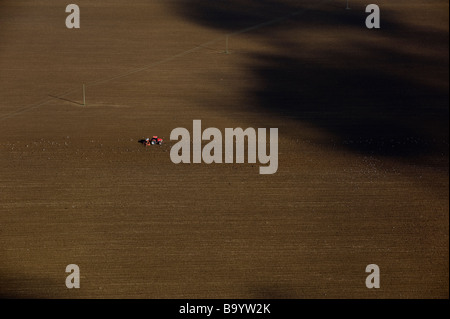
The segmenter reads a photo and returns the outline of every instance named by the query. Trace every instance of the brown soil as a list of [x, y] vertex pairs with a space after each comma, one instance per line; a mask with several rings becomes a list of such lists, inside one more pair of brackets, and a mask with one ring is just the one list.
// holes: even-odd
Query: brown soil
[[[63, 298], [449, 298], [448, 87], [448, 1], [378, 1], [382, 14], [382, 30], [365, 29], [365, 1], [351, 1], [352, 10], [345, 10], [345, 1], [206, 1], [137, 1], [111, 0], [107, 5], [80, 0], [81, 30], [70, 30], [65, 27], [65, 4], [55, 0], [1, 0], [0, 13], [0, 297]], [[279, 127], [279, 169], [275, 175], [258, 175], [258, 164], [173, 164], [170, 158], [170, 132], [179, 126], [192, 130], [193, 119], [201, 119], [203, 128]], [[81, 269], [81, 289], [65, 288], [65, 266], [76, 263]], [[374, 263], [381, 268], [381, 289], [366, 289], [366, 265]], [[226, 34], [293, 13], [301, 13], [273, 24], [229, 37], [229, 54], [224, 54]], [[137, 140], [150, 135], [161, 135], [167, 143], [160, 147], [143, 147]], [[87, 84], [87, 106], [82, 105], [81, 86]]]

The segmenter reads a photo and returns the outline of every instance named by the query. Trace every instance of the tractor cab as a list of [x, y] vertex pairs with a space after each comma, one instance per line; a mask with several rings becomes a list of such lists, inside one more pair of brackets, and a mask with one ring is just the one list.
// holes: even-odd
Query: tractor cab
[[153, 136], [151, 140], [150, 139], [150, 144], [153, 145], [161, 145], [163, 141], [160, 137], [159, 139], [158, 136]]

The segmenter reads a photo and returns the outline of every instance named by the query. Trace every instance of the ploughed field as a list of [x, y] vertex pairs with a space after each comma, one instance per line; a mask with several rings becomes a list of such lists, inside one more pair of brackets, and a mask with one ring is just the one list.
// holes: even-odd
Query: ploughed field
[[[65, 5], [58, 1], [0, 0], [0, 297], [98, 298], [448, 298], [448, 209], [448, 1], [381, 1], [381, 30], [370, 30], [365, 27], [365, 1], [350, 1], [352, 10], [345, 10], [345, 1], [143, 1], [112, 0], [105, 4], [77, 0], [81, 13], [81, 29], [66, 29]], [[172, 130], [181, 127], [192, 132], [193, 120], [201, 120], [202, 128], [278, 128], [278, 171], [271, 175], [260, 175], [260, 163], [173, 164], [170, 155]], [[366, 289], [366, 265], [376, 264], [380, 267], [381, 289]], [[81, 289], [66, 289], [66, 268], [70, 263], [79, 265]], [[138, 140], [156, 135], [165, 139], [162, 146], [144, 147]], [[294, 13], [291, 17], [244, 32], [238, 31]], [[86, 106], [82, 99], [82, 83], [86, 84]]]

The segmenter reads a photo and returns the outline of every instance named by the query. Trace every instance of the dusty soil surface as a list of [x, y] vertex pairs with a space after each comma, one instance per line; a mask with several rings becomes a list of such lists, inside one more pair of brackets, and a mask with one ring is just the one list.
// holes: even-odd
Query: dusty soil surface
[[[365, 1], [350, 1], [352, 10], [345, 10], [345, 1], [137, 1], [110, 0], [107, 4], [78, 0], [81, 11], [81, 29], [71, 31], [65, 27], [65, 5], [61, 1], [1, 0], [0, 11], [0, 296], [19, 298], [449, 298], [448, 63], [448, 1], [380, 1], [382, 29], [370, 30], [365, 27]], [[170, 132], [179, 126], [192, 130], [192, 120], [201, 119], [203, 128], [279, 128], [279, 169], [275, 175], [259, 175], [258, 164], [173, 164], [170, 158]], [[81, 272], [81, 289], [66, 289], [66, 265], [77, 264]], [[365, 268], [376, 263], [381, 271], [381, 289], [367, 289]], [[137, 140], [150, 135], [161, 135], [167, 142], [160, 147], [143, 147]], [[240, 31], [294, 13], [290, 17], [244, 32]], [[82, 105], [82, 83], [87, 85], [87, 106]], [[231, 34], [226, 55], [226, 34]]]

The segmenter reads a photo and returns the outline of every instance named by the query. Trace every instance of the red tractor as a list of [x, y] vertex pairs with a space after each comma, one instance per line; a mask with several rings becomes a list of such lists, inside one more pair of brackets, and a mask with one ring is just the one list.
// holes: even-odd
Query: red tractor
[[158, 137], [158, 136], [153, 136], [151, 139], [149, 138], [146, 139], [144, 143], [145, 146], [156, 145], [161, 145], [163, 141], [163, 139], [159, 138]]

